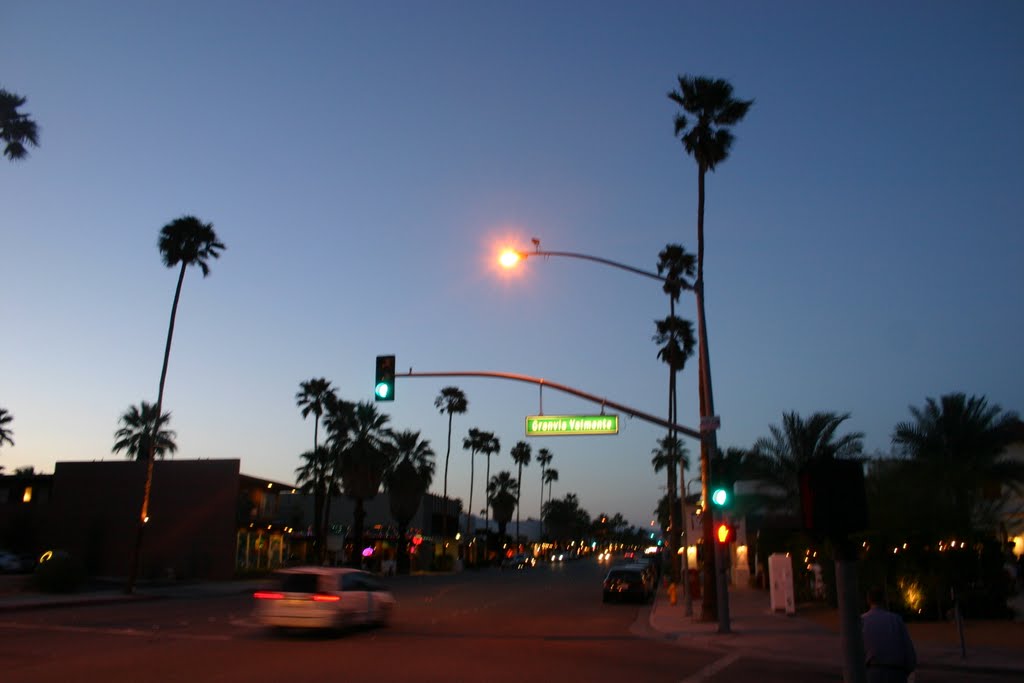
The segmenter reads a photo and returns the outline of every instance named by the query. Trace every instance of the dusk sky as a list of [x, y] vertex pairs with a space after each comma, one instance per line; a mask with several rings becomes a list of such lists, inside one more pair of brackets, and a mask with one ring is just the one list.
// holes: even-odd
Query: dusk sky
[[[512, 275], [498, 269], [497, 253], [505, 245], [582, 252], [653, 270], [660, 250], [674, 242], [696, 252], [697, 170], [672, 132], [676, 106], [666, 96], [682, 73], [729, 79], [737, 97], [755, 100], [727, 160], [707, 177], [705, 285], [720, 446], [749, 447], [788, 411], [850, 413], [841, 433], [863, 431], [866, 452], [888, 454], [893, 427], [929, 398], [953, 392], [983, 395], [1006, 410], [1024, 413], [1024, 162], [1024, 2], [862, 2], [49, 2], [4, 0], [0, 28], [0, 87], [29, 98], [23, 109], [40, 125], [40, 145], [21, 163], [0, 159], [0, 406], [11, 412], [14, 444], [0, 447], [0, 466], [52, 472], [56, 462], [122, 459], [111, 451], [120, 415], [140, 400], [155, 402], [177, 271], [163, 266], [156, 244], [161, 226], [186, 213], [212, 223], [226, 250], [206, 277], [190, 268], [179, 307], [165, 396], [181, 459], [239, 458], [245, 474], [293, 483], [300, 453], [312, 448], [313, 422], [302, 418], [294, 400], [301, 381], [325, 376], [347, 400], [371, 400], [375, 355], [394, 352], [400, 371], [501, 371], [542, 377], [657, 415], [666, 416], [668, 373], [651, 338], [669, 303], [656, 282], [597, 264], [566, 259], [530, 259]], [[443, 385], [463, 388], [470, 410], [455, 419], [448, 493], [467, 500], [470, 456], [460, 446], [470, 427], [496, 432], [502, 446], [490, 469], [515, 471], [508, 449], [524, 437], [524, 416], [539, 412], [537, 387], [489, 379], [398, 378], [396, 402], [380, 405], [398, 429], [420, 429], [438, 455], [433, 491], [441, 493], [447, 421], [432, 405]], [[530, 438], [554, 453], [555, 497], [574, 491], [590, 514], [622, 512], [633, 524], [648, 525], [665, 483], [649, 462], [663, 429], [623, 415], [618, 436]], [[697, 428], [696, 356], [680, 375], [680, 423]], [[539, 514], [540, 469], [535, 462], [523, 472], [522, 518]], [[596, 413], [601, 407], [547, 389], [544, 413]], [[482, 500], [485, 459], [477, 457], [474, 502]], [[693, 297], [684, 293], [677, 312], [695, 320]], [[699, 476], [697, 443], [689, 442], [692, 478]]]

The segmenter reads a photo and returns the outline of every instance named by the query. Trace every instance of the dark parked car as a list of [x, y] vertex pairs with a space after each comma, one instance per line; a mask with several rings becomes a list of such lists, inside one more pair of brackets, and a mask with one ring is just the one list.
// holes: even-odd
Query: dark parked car
[[611, 569], [604, 580], [603, 585], [603, 601], [608, 602], [612, 600], [630, 599], [644, 602], [650, 597], [649, 581], [644, 569], [640, 567], [619, 566]]

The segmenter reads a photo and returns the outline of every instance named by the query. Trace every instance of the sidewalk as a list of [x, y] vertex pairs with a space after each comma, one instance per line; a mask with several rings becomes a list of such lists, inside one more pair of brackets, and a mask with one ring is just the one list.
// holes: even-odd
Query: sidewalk
[[[694, 617], [686, 617], [682, 597], [674, 606], [669, 604], [665, 589], [660, 589], [650, 612], [650, 626], [679, 644], [726, 653], [737, 653], [757, 657], [833, 665], [840, 671], [844, 663], [837, 610], [816, 607], [800, 609], [792, 616], [771, 612], [768, 592], [748, 588], [732, 587], [729, 593], [730, 633], [718, 634], [718, 622], [700, 622], [700, 601], [694, 601]], [[912, 623], [908, 625], [918, 656], [918, 669], [937, 669], [1024, 674], [1024, 621], [978, 621], [965, 624], [966, 658], [962, 658], [958, 635], [952, 623]]]

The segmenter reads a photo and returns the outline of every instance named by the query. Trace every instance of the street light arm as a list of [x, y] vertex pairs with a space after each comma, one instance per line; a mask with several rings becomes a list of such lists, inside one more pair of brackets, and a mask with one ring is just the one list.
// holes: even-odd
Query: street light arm
[[605, 258], [575, 252], [555, 251], [543, 251], [538, 249], [532, 252], [517, 252], [524, 259], [529, 256], [534, 255], [548, 257], [554, 256], [559, 257], [575, 258], [590, 261], [607, 265], [663, 282], [668, 282], [668, 279], [658, 274]]

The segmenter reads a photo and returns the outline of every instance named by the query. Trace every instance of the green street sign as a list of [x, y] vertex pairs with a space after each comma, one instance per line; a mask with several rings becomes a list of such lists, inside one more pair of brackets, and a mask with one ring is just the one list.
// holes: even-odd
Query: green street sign
[[618, 433], [618, 415], [539, 415], [526, 417], [526, 436], [563, 436], [586, 435], [605, 435]]

